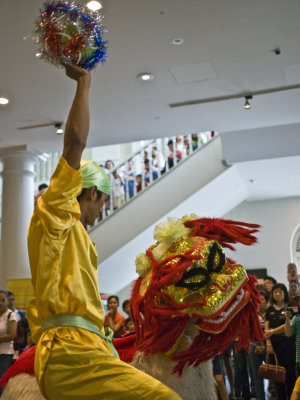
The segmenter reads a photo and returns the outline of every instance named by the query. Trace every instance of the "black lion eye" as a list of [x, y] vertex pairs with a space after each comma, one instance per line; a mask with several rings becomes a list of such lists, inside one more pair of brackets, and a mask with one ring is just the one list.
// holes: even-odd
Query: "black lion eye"
[[184, 273], [180, 280], [174, 285], [177, 287], [182, 287], [190, 289], [195, 291], [206, 285], [210, 280], [209, 272], [205, 268], [199, 267], [201, 268], [194, 268], [189, 271]]
[[207, 269], [210, 273], [213, 272], [220, 272], [222, 268], [225, 264], [225, 254], [216, 242], [214, 242], [210, 250], [210, 252], [207, 261]]
[[209, 254], [206, 265], [206, 269], [202, 267], [192, 268], [191, 270], [184, 273], [181, 278], [175, 285], [177, 287], [182, 287], [187, 288], [194, 291], [198, 290], [206, 285], [211, 279], [210, 274], [220, 272], [225, 263], [225, 257], [224, 253], [215, 241], [209, 250]]

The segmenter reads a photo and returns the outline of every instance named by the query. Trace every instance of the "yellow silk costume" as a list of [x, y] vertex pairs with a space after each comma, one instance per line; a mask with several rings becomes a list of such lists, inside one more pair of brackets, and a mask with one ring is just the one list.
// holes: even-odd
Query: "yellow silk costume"
[[81, 170], [75, 170], [69, 166], [65, 159], [61, 157], [49, 187], [39, 199], [31, 220], [28, 233], [28, 247], [35, 297], [31, 300], [27, 313], [34, 342], [38, 344], [35, 359], [35, 374], [43, 395], [49, 400], [86, 399], [90, 400], [107, 399], [113, 400], [128, 399], [180, 399], [175, 393], [156, 380], [112, 356], [112, 352], [106, 341], [96, 334], [85, 329], [72, 326], [55, 326], [42, 332], [41, 326], [43, 321], [52, 316], [68, 314], [82, 317], [93, 323], [103, 333], [104, 310], [100, 298], [98, 287], [97, 260], [97, 251], [80, 220], [80, 208], [76, 197], [82, 192], [82, 177]]

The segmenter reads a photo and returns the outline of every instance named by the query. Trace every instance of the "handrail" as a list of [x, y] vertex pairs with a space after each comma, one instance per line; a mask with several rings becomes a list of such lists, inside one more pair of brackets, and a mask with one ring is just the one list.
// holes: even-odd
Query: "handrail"
[[[171, 171], [172, 171], [185, 160], [206, 146], [207, 143], [214, 139], [215, 132], [211, 132], [207, 133], [197, 134], [197, 143], [192, 143], [192, 135], [178, 136], [171, 139], [167, 138], [163, 139], [157, 139], [152, 141], [134, 153], [126, 160], [120, 163], [108, 172], [111, 178], [112, 187], [110, 199], [104, 205], [102, 214], [93, 226], [89, 226], [87, 230], [91, 231], [113, 215], [132, 201], [144, 191], [148, 189], [153, 183], [155, 183]], [[129, 183], [127, 174], [128, 170], [128, 163], [136, 157], [143, 158], [143, 153], [147, 151], [149, 158], [149, 169], [148, 173], [142, 172], [142, 174], [134, 172], [133, 178], [134, 177], [141, 175], [141, 184], [139, 190], [136, 189], [136, 183], [134, 180], [134, 191], [130, 193], [129, 187]], [[163, 169], [153, 167], [154, 159], [150, 150], [154, 146], [161, 149], [157, 151], [165, 158], [165, 166]], [[114, 196], [114, 182], [116, 179], [120, 180], [118, 190], [121, 189], [120, 183], [124, 188], [124, 192], [118, 198], [118, 202]], [[184, 140], [189, 144], [181, 153], [181, 158], [178, 152], [178, 143], [176, 148], [176, 143], [179, 139]], [[169, 153], [167, 158], [166, 156], [166, 148], [163, 148], [161, 141], [172, 143], [169, 147]], [[176, 157], [173, 150], [173, 164], [170, 162], [171, 146], [176, 149]], [[201, 136], [199, 135], [206, 135], [206, 140], [200, 140]]]

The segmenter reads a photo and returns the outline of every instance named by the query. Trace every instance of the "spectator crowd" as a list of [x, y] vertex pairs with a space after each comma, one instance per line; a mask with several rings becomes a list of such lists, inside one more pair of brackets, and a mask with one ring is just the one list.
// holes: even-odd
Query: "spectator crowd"
[[[234, 341], [223, 354], [219, 355], [213, 359], [213, 368], [219, 399], [258, 400], [286, 400], [290, 399], [297, 400], [300, 396], [300, 353], [300, 302], [299, 279], [296, 264], [290, 263], [287, 267], [288, 288], [282, 283], [278, 283], [274, 277], [270, 276], [257, 280], [257, 287], [261, 300], [261, 304], [258, 310], [258, 315], [264, 334], [264, 343], [251, 343], [249, 354], [244, 348], [236, 353]], [[13, 293], [0, 290], [0, 378], [22, 352], [33, 345], [27, 320], [22, 311], [15, 308], [15, 297]], [[107, 312], [105, 317], [104, 326], [109, 327], [113, 330], [115, 338], [134, 332], [134, 326], [130, 315], [129, 300], [125, 300], [122, 304], [122, 312], [119, 311], [119, 298], [115, 295], [110, 295], [107, 300]], [[286, 383], [279, 383], [261, 380], [258, 373], [260, 364], [265, 363], [277, 363], [286, 368]]]

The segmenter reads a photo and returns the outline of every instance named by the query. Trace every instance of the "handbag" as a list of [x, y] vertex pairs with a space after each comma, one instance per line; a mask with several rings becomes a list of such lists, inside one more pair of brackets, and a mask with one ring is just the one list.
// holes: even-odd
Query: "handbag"
[[265, 364], [261, 364], [259, 367], [258, 374], [261, 379], [268, 379], [268, 380], [280, 383], [285, 383], [286, 379], [286, 369], [278, 364], [278, 360], [276, 355], [274, 352], [275, 360], [275, 365], [269, 364], [269, 353], [267, 353], [266, 362]]

